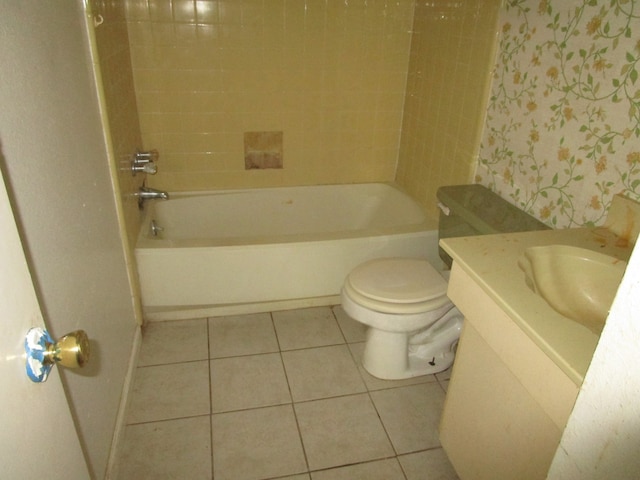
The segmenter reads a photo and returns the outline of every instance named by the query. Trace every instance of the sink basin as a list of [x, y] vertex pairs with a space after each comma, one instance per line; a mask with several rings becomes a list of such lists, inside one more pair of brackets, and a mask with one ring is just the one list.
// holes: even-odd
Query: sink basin
[[617, 258], [586, 249], [565, 245], [528, 247], [518, 261], [519, 266], [525, 273], [525, 280], [528, 286], [545, 300], [554, 310], [592, 330], [595, 334], [600, 334], [627, 264]]

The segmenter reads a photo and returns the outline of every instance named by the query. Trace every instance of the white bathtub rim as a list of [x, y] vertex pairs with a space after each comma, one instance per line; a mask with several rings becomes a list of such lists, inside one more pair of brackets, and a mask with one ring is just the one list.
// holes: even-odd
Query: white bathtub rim
[[374, 229], [369, 229], [354, 231], [340, 231], [321, 234], [303, 234], [253, 237], [249, 236], [241, 237], [227, 237], [216, 239], [187, 239], [175, 240], [143, 237], [139, 238], [136, 251], [144, 252], [145, 250], [189, 248], [230, 247], [243, 247], [253, 245], [267, 246], [272, 245], [276, 247], [285, 244], [305, 243], [310, 244], [335, 240], [353, 239], [386, 236], [390, 235], [407, 234], [437, 230], [437, 220], [428, 219], [424, 222], [406, 226], [402, 228], [393, 227]]
[[432, 217], [399, 186], [392, 182], [372, 182], [370, 183], [314, 185], [306, 186], [272, 187], [257, 189], [235, 189], [181, 192], [170, 192], [170, 198], [177, 199], [188, 197], [209, 197], [245, 194], [258, 194], [262, 192], [294, 190], [319, 190], [328, 187], [346, 189], [350, 187], [386, 187], [396, 191], [410, 200], [411, 208], [417, 208], [421, 213], [421, 218], [414, 221], [398, 225], [380, 226], [372, 226], [368, 228], [346, 229], [300, 233], [257, 235], [240, 236], [236, 235], [213, 237], [182, 238], [178, 239], [164, 238], [161, 231], [157, 237], [150, 234], [151, 228], [151, 220], [155, 218], [155, 205], [150, 205], [150, 209], [143, 214], [143, 223], [137, 239], [136, 250], [172, 248], [196, 248], [276, 244], [297, 243], [393, 235], [401, 233], [412, 233], [438, 229], [438, 219]]

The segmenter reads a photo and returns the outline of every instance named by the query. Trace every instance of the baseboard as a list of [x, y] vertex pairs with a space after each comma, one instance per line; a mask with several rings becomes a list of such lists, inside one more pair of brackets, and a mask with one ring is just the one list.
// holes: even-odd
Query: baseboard
[[215, 317], [233, 315], [239, 315], [269, 312], [302, 308], [336, 305], [340, 304], [340, 295], [331, 295], [327, 296], [284, 300], [277, 301], [236, 304], [205, 305], [177, 307], [147, 307], [144, 311], [144, 319], [151, 322], [195, 319], [209, 317]]
[[122, 442], [131, 389], [134, 380], [142, 339], [141, 330], [140, 326], [136, 326], [129, 363], [123, 386], [120, 403], [116, 420], [108, 462], [105, 476], [105, 480], [115, 480], [117, 477], [117, 462], [119, 455], [119, 450]]

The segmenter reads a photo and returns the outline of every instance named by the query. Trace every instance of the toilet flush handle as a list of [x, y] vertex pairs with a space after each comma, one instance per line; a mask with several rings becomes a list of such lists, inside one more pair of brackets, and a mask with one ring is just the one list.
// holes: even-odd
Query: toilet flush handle
[[441, 202], [437, 202], [437, 205], [440, 210], [447, 216], [449, 216], [451, 213], [451, 209]]

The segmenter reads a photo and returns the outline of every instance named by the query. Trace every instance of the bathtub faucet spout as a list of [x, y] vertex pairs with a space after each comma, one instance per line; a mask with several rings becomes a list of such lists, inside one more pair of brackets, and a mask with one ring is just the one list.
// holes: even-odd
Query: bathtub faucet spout
[[169, 200], [169, 194], [165, 191], [158, 190], [153, 188], [147, 187], [144, 184], [135, 195], [138, 197], [138, 204], [141, 210], [144, 204], [144, 201], [152, 199], [162, 199]]

